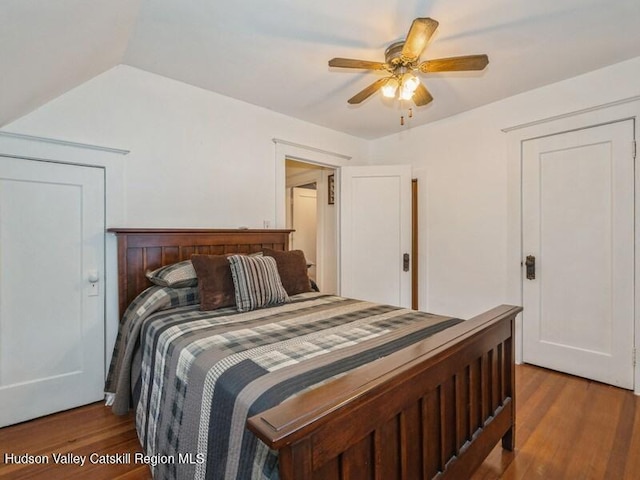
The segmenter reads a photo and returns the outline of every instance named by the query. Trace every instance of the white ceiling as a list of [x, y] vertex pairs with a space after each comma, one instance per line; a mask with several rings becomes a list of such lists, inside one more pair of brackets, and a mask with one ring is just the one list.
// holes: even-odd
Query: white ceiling
[[429, 16], [441, 23], [421, 59], [487, 53], [491, 62], [484, 72], [439, 73], [421, 76], [435, 100], [427, 106], [415, 108], [410, 124], [416, 126], [640, 55], [640, 0], [326, 0], [319, 2], [296, 0], [236, 0], [229, 2], [206, 0], [2, 0], [0, 12], [0, 127], [111, 67], [122, 63], [181, 81], [316, 124], [365, 138], [375, 138], [400, 131], [398, 106], [375, 95], [356, 107], [345, 101], [383, 74], [375, 72], [328, 68], [327, 62], [332, 56], [384, 61], [384, 50], [390, 43], [404, 38], [414, 17]]

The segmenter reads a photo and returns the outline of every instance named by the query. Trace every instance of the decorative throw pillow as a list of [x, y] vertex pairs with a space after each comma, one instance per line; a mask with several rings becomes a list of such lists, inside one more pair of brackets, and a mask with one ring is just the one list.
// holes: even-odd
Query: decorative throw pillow
[[278, 251], [267, 248], [263, 248], [263, 255], [271, 257], [275, 259], [280, 277], [283, 285], [286, 291], [289, 296], [300, 293], [313, 291], [309, 280], [307, 263], [303, 251], [299, 250], [283, 251]]
[[191, 259], [197, 275], [198, 281], [201, 310], [213, 310], [224, 307], [232, 306], [236, 304], [234, 284], [227, 255], [192, 255]]
[[275, 259], [268, 256], [255, 256], [233, 255], [228, 257], [235, 289], [235, 296], [237, 308], [240, 313], [264, 307], [288, 302], [289, 298], [286, 291], [282, 285]]
[[154, 284], [159, 286], [179, 288], [193, 286], [197, 285], [198, 280], [193, 266], [191, 260], [183, 261], [164, 266], [152, 271], [146, 273], [146, 277]]

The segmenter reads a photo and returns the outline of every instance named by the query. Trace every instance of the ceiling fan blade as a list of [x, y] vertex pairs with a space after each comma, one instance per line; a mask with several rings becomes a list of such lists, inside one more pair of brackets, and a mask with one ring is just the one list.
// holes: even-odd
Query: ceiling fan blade
[[412, 98], [414, 102], [417, 106], [422, 106], [429, 103], [434, 99], [430, 93], [424, 85], [424, 84], [420, 83], [416, 89], [414, 93]]
[[389, 77], [385, 77], [378, 80], [361, 91], [348, 100], [348, 104], [358, 104], [365, 100], [380, 89], [387, 81]]
[[328, 61], [329, 67], [350, 68], [358, 69], [381, 70], [385, 69], [386, 64], [379, 62], [370, 61], [354, 59], [342, 58], [334, 58]]
[[484, 54], [480, 55], [473, 55], [436, 59], [423, 62], [417, 67], [422, 73], [452, 71], [460, 71], [483, 70], [489, 62], [488, 56]]
[[414, 61], [419, 58], [420, 55], [426, 46], [429, 40], [437, 28], [439, 24], [437, 21], [427, 17], [428, 18], [417, 18], [413, 21], [405, 41], [401, 54], [404, 60]]

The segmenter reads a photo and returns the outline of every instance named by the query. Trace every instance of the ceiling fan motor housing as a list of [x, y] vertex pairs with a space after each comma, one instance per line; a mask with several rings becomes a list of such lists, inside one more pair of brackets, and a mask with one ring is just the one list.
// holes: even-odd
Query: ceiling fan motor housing
[[400, 65], [407, 63], [407, 59], [402, 58], [402, 51], [405, 41], [399, 41], [392, 44], [385, 50], [385, 61], [390, 67], [394, 68]]

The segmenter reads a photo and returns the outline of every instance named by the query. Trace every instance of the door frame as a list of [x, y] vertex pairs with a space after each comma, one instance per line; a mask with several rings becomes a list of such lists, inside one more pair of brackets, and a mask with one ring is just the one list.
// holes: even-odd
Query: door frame
[[[335, 170], [335, 190], [339, 193], [341, 167], [346, 166], [351, 159], [348, 155], [332, 152], [279, 139], [274, 138], [275, 150], [275, 228], [286, 228], [286, 159], [294, 160]], [[337, 273], [336, 284], [337, 292], [341, 291], [340, 279], [341, 257], [339, 239], [336, 246], [337, 254]], [[336, 216], [336, 238], [340, 239], [340, 218], [338, 209]], [[318, 249], [323, 248], [322, 245], [317, 245]], [[339, 197], [336, 204], [338, 208]]]
[[[56, 139], [28, 135], [0, 130], [0, 154], [11, 157], [81, 166], [104, 168], [105, 188], [105, 222], [106, 228], [125, 225], [125, 158], [130, 151], [126, 150]], [[119, 322], [117, 258], [117, 244], [115, 235], [105, 235], [104, 266], [105, 278], [104, 294], [105, 302], [104, 312], [105, 330], [105, 379], [107, 374], [118, 330]]]
[[[286, 195], [287, 191], [286, 178], [286, 160], [289, 159], [333, 169], [335, 173], [335, 190], [337, 196], [340, 189], [341, 167], [365, 165], [361, 162], [350, 164], [352, 157], [348, 155], [329, 151], [276, 138], [272, 138], [275, 148], [275, 228], [286, 228]], [[412, 230], [411, 235], [412, 239], [411, 254], [411, 308], [419, 310], [418, 233], [419, 229], [418, 220], [418, 180], [412, 173], [412, 198], [411, 202], [412, 212]], [[336, 217], [336, 235], [338, 240], [337, 249], [337, 291], [341, 292], [340, 277], [341, 266], [340, 229], [340, 210], [338, 209]]]
[[[527, 140], [574, 131], [629, 119], [634, 120], [634, 132], [636, 144], [640, 136], [640, 99], [635, 98], [595, 107], [565, 115], [557, 116], [526, 124], [503, 129], [507, 136], [507, 283], [506, 300], [510, 303], [521, 305], [523, 300], [523, 285], [524, 279], [522, 261], [523, 257], [522, 216], [522, 143]], [[635, 260], [635, 278], [640, 280], [640, 214], [640, 195], [635, 195], [635, 238], [634, 242]], [[640, 347], [640, 281], [636, 281], [634, 288], [634, 352]], [[516, 317], [515, 329], [516, 351], [516, 363], [522, 363], [522, 313]], [[640, 362], [636, 361], [634, 367], [634, 393], [640, 396]], [[640, 169], [635, 169], [635, 191], [640, 193]], [[630, 152], [635, 147], [630, 143]]]

